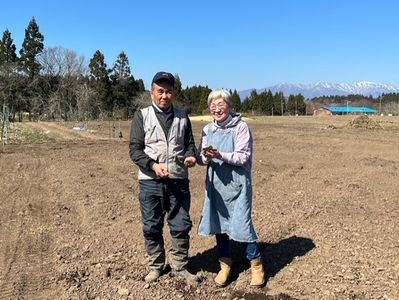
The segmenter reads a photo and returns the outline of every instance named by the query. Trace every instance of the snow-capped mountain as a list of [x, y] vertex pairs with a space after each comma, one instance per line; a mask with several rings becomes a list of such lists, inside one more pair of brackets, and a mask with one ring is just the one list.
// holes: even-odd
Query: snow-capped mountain
[[[287, 83], [279, 84], [269, 87], [255, 90], [259, 93], [264, 91], [271, 90], [272, 93], [281, 92], [287, 97], [292, 94], [294, 95], [301, 94], [306, 98], [310, 99], [315, 97], [324, 96], [359, 94], [366, 96], [370, 96], [377, 97], [384, 93], [399, 93], [399, 87], [393, 86], [391, 85], [366, 81], [362, 81], [351, 84], [345, 83], [329, 83], [321, 82], [313, 84], [291, 84]], [[249, 89], [238, 92], [242, 100], [249, 96], [253, 89]]]

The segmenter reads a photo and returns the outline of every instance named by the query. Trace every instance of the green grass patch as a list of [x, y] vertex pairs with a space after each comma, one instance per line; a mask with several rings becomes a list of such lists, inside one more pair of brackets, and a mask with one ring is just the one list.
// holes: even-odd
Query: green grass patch
[[26, 143], [42, 143], [47, 142], [52, 140], [46, 133], [37, 131], [32, 131], [20, 128], [16, 128], [16, 133], [17, 135], [19, 140]]

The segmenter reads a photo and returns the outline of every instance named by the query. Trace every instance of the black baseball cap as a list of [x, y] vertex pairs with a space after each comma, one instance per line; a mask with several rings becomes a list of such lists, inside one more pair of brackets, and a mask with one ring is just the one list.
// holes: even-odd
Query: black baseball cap
[[153, 78], [152, 83], [167, 82], [173, 87], [174, 87], [175, 83], [175, 79], [173, 75], [170, 73], [161, 71], [161, 72], [156, 73], [154, 77]]

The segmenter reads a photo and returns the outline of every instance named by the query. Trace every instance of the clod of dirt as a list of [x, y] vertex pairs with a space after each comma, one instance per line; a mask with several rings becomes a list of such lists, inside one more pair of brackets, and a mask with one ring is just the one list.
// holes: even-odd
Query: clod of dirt
[[368, 129], [382, 129], [382, 126], [375, 121], [371, 119], [366, 115], [361, 115], [356, 118], [350, 121], [346, 126], [347, 127], [361, 128]]
[[334, 130], [338, 128], [337, 127], [331, 124], [330, 124], [323, 129], [328, 129], [326, 130], [330, 129]]

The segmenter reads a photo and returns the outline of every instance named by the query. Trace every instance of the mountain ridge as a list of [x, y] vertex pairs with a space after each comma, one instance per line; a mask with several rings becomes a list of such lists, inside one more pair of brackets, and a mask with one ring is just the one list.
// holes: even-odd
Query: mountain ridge
[[[293, 95], [302, 94], [305, 98], [310, 99], [322, 96], [328, 96], [358, 94], [362, 95], [366, 97], [370, 96], [377, 97], [383, 94], [392, 93], [399, 93], [399, 87], [387, 84], [368, 81], [358, 81], [360, 82], [348, 83], [338, 83], [320, 82], [309, 84], [302, 84], [280, 83], [266, 88], [256, 89], [257, 94], [270, 90], [273, 94], [277, 92], [283, 92], [284, 96], [287, 97], [292, 94]], [[248, 90], [239, 91], [240, 98], [243, 100], [250, 95], [250, 93], [255, 89], [246, 89]]]

